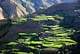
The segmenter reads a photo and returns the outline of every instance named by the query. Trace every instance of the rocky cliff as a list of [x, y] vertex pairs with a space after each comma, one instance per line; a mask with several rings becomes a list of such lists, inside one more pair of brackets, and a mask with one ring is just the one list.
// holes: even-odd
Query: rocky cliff
[[3, 11], [1, 7], [0, 8], [0, 20], [4, 19]]
[[28, 13], [24, 7], [20, 4], [16, 1], [18, 0], [0, 0], [0, 7], [1, 7], [0, 11], [1, 15], [0, 18], [14, 18], [24, 16], [28, 14]]

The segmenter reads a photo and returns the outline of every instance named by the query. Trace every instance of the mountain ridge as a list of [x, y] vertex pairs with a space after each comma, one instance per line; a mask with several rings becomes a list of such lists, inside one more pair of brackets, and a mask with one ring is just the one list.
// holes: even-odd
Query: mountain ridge
[[65, 14], [75, 16], [79, 15], [78, 16], [80, 15], [80, 14], [74, 10], [78, 10], [80, 7], [79, 3], [59, 3], [61, 4], [57, 4], [50, 7], [42, 12], [44, 14], [50, 15], [55, 14]]
[[17, 18], [29, 15], [29, 14], [38, 13], [42, 10], [44, 9], [45, 10], [50, 7], [59, 3], [70, 3], [77, 2], [77, 0], [69, 0], [71, 1], [67, 0], [69, 1], [63, 0], [64, 1], [58, 0], [35, 0], [37, 1], [33, 0], [0, 0], [0, 8], [3, 10], [0, 10], [1, 15], [0, 18], [9, 18], [7, 19]]

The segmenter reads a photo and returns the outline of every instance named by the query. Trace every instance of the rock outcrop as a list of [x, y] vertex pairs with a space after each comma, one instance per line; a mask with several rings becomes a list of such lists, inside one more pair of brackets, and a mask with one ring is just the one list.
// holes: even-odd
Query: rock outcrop
[[[3, 16], [4, 19], [4, 17], [7, 18], [15, 18], [27, 15], [28, 13], [24, 7], [20, 4], [16, 1], [18, 0], [2, 0], [1, 2], [0, 0], [0, 5], [3, 10], [3, 12], [5, 12]], [[5, 13], [6, 13], [6, 14], [5, 15]]]
[[3, 11], [1, 7], [0, 8], [0, 20], [4, 19]]

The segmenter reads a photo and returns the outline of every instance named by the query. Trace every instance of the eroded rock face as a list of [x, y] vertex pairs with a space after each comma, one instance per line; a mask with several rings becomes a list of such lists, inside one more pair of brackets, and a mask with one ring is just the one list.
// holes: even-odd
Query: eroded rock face
[[0, 20], [4, 19], [3, 11], [1, 7], [0, 8]]
[[38, 12], [44, 9], [46, 9], [55, 4], [55, 5], [59, 3], [68, 3], [77, 2], [77, 0], [35, 0], [37, 1], [33, 0], [18, 0], [29, 12], [31, 14], [34, 12]]
[[5, 12], [4, 15], [6, 12], [7, 16], [3, 15], [3, 17], [8, 18], [15, 18], [27, 15], [28, 13], [24, 7], [20, 4], [16, 1], [18, 0], [2, 0], [4, 1], [0, 1], [1, 4], [0, 5], [4, 12]]

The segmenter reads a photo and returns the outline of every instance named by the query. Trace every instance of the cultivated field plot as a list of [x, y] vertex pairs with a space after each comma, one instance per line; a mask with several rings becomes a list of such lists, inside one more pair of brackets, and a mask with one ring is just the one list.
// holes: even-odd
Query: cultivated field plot
[[[36, 16], [35, 18], [31, 18], [30, 20], [35, 21], [40, 24], [40, 28], [43, 29], [39, 32], [35, 31], [37, 32], [27, 32], [29, 31], [25, 32], [19, 32], [18, 35], [19, 36], [17, 40], [13, 42], [6, 43], [1, 45], [0, 52], [0, 53], [7, 54], [44, 54], [46, 50], [47, 52], [51, 50], [52, 52], [55, 51], [54, 53], [62, 54], [63, 53], [64, 54], [65, 53], [64, 50], [68, 53], [72, 52], [67, 48], [65, 47], [77, 44], [77, 42], [73, 40], [72, 41], [71, 35], [73, 35], [75, 31], [73, 28], [67, 28], [63, 26], [65, 25], [61, 26], [60, 23], [63, 21], [64, 17], [62, 16], [57, 15], [53, 16], [48, 16], [42, 15], [40, 16]], [[26, 22], [23, 22], [29, 20], [27, 19], [23, 19], [25, 18], [21, 19], [17, 19], [16, 21], [12, 21], [13, 24], [16, 24], [21, 23], [19, 24], [23, 23], [23, 24]], [[33, 30], [34, 28], [33, 26], [33, 28], [31, 27]], [[26, 28], [27, 30], [27, 27]]]

